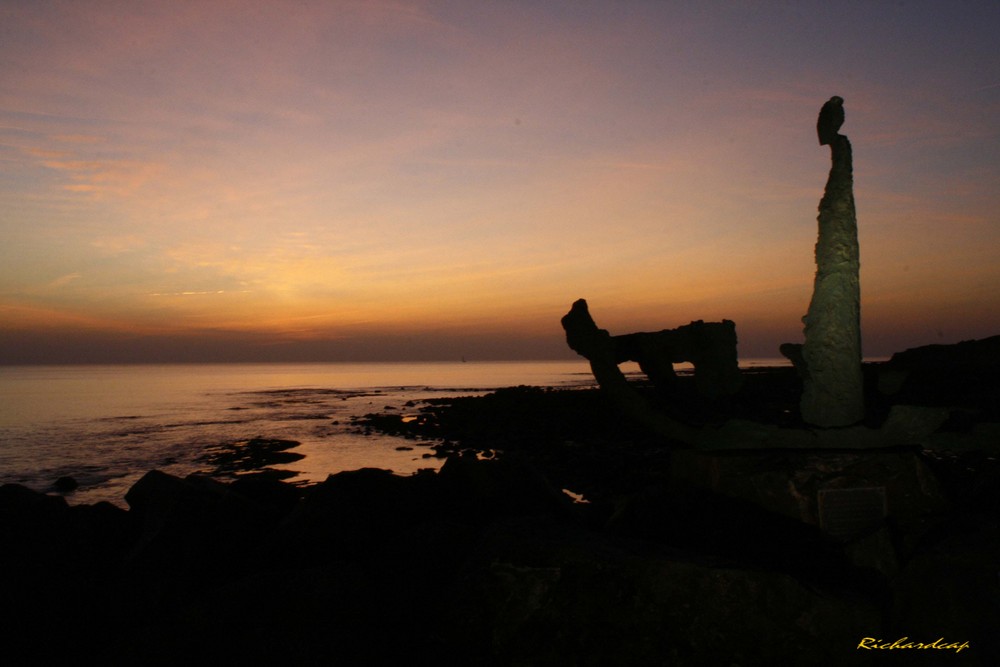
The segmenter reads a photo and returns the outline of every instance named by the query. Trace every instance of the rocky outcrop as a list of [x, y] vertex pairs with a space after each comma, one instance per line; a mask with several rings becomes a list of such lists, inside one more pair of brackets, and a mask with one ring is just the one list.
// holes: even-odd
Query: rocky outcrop
[[803, 394], [800, 407], [803, 420], [818, 427], [838, 427], [859, 423], [865, 416], [860, 325], [859, 247], [853, 189], [852, 147], [847, 137], [836, 132], [843, 120], [843, 101], [835, 96], [836, 104], [827, 103], [819, 123], [820, 144], [830, 144], [832, 163], [824, 195], [819, 206], [819, 231], [815, 251], [817, 268], [812, 297], [807, 314], [803, 317], [805, 342], [790, 358], [798, 362], [803, 381]]
[[[434, 656], [435, 665], [580, 664], [676, 665], [789, 663], [826, 655], [848, 655], [857, 635], [877, 630], [882, 624], [877, 600], [856, 586], [856, 569], [804, 526], [790, 530], [785, 518], [752, 506], [734, 514], [729, 501], [706, 490], [688, 500], [686, 492], [639, 493], [606, 525], [600, 512], [590, 517], [587, 504], [574, 504], [525, 460], [450, 459], [440, 472], [399, 477], [378, 469], [341, 473], [298, 493], [291, 508], [282, 493], [252, 485], [253, 499], [233, 485], [150, 472], [128, 494], [132, 509], [71, 508], [64, 502], [11, 484], [0, 488], [0, 532], [6, 546], [0, 557], [8, 622], [2, 630], [6, 660], [54, 663], [71, 658], [85, 645], [101, 661], [112, 664], [172, 664], [198, 655], [199, 661], [316, 664], [409, 664], [417, 654]], [[703, 521], [718, 528], [696, 537], [678, 521]], [[782, 536], [778, 539], [747, 541], [753, 534]], [[778, 554], [807, 554], [794, 563]]]
[[981, 416], [981, 420], [1000, 421], [1000, 401], [995, 380], [1000, 371], [1000, 335], [983, 339], [970, 340], [948, 345], [938, 344], [913, 348], [895, 354], [878, 368], [878, 388], [881, 393], [896, 402], [904, 401], [919, 405], [942, 404], [962, 405], [976, 410]]
[[[855, 654], [856, 637], [882, 626], [877, 603], [849, 590], [821, 587], [779, 570], [751, 567], [702, 556], [638, 547], [636, 541], [608, 538], [538, 520], [491, 526], [473, 553], [448, 606], [445, 623], [456, 631], [448, 638], [455, 652], [473, 658], [480, 646], [490, 646], [494, 665], [587, 665], [660, 666], [804, 664], [872, 664], [869, 656]], [[656, 514], [638, 520], [649, 533], [657, 530]]]
[[[984, 403], [965, 404], [962, 394], [928, 395], [925, 406], [894, 405], [881, 428], [791, 429], [784, 416], [799, 399], [792, 369], [748, 372], [742, 392], [715, 408], [736, 410], [744, 419], [690, 427], [703, 449], [685, 451], [622, 418], [600, 390], [511, 388], [482, 396], [430, 399], [414, 421], [394, 412], [366, 425], [438, 440], [449, 457], [440, 471], [401, 477], [377, 468], [343, 472], [304, 489], [266, 475], [236, 475], [235, 481], [149, 472], [128, 491], [129, 511], [107, 504], [80, 506], [14, 484], [0, 486], [0, 583], [6, 616], [0, 634], [5, 664], [57, 664], [78, 658], [82, 649], [104, 664], [185, 664], [193, 660], [223, 664], [412, 664], [429, 655], [439, 665], [943, 664], [1000, 665], [997, 560], [1000, 556], [1000, 470], [993, 442], [974, 457], [920, 447], [945, 418], [950, 436], [969, 438], [954, 414], [991, 409]], [[887, 644], [903, 636], [917, 642], [969, 642], [962, 653], [858, 650], [865, 637]], [[901, 393], [917, 396], [920, 364], [912, 362]], [[979, 388], [995, 397], [998, 376]], [[597, 350], [610, 338], [594, 327]], [[865, 450], [865, 444], [902, 445]]]
[[912, 348], [894, 354], [883, 367], [887, 368], [923, 371], [944, 370], [956, 375], [991, 373], [1000, 369], [1000, 336], [994, 336], [982, 339], [964, 341], [954, 344], [935, 344]]
[[208, 447], [198, 460], [214, 466], [209, 474], [218, 477], [222, 476], [233, 477], [250, 474], [280, 478], [295, 477], [295, 471], [272, 468], [273, 464], [285, 464], [300, 460], [305, 456], [296, 452], [287, 451], [300, 445], [299, 441], [256, 437], [245, 440], [221, 443]]
[[[891, 511], [895, 526], [916, 526], [927, 517], [946, 510], [948, 503], [935, 476], [913, 446], [867, 450], [808, 450], [700, 452], [688, 451], [675, 453], [672, 470], [673, 478], [733, 497], [744, 499], [775, 512], [824, 529], [839, 538], [850, 539], [879, 526]], [[823, 494], [827, 491], [844, 491], [854, 489], [880, 489], [885, 504], [874, 518], [874, 524], [857, 524], [853, 534], [842, 532], [842, 522], [833, 531], [829, 525], [846, 512], [854, 512], [856, 518], [861, 518], [862, 507], [838, 507], [824, 513]]]

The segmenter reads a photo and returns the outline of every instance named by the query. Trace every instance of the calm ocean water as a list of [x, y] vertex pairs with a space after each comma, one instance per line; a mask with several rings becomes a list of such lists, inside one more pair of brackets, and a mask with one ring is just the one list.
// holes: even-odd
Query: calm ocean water
[[[349, 419], [389, 408], [416, 412], [405, 403], [427, 397], [477, 394], [500, 387], [520, 385], [555, 386], [588, 383], [592, 380], [585, 360], [564, 362], [430, 363], [382, 363], [54, 366], [0, 367], [0, 483], [17, 483], [48, 492], [59, 477], [72, 475], [81, 486], [66, 499], [75, 504], [106, 500], [123, 506], [125, 491], [147, 471], [156, 468], [180, 476], [213, 468], [200, 458], [209, 448], [259, 437], [297, 440], [302, 444], [291, 451], [306, 455], [303, 460], [271, 466], [298, 472], [290, 481], [322, 481], [329, 473], [369, 466], [389, 468], [403, 475], [441, 464], [437, 459], [424, 457], [430, 448], [396, 438], [358, 434]], [[414, 447], [410, 451], [396, 449], [403, 445]]]
[[[156, 469], [181, 476], [196, 472], [211, 472], [213, 466], [201, 459], [209, 449], [258, 437], [296, 440], [302, 444], [290, 451], [305, 455], [302, 460], [270, 467], [296, 471], [289, 481], [320, 482], [332, 473], [364, 467], [382, 467], [403, 474], [440, 466], [440, 460], [425, 457], [430, 447], [396, 438], [358, 433], [350, 418], [388, 409], [417, 412], [406, 403], [435, 396], [477, 395], [499, 387], [522, 385], [553, 386], [592, 385], [588, 364], [583, 360], [550, 362], [230, 364], [69, 366], [0, 366], [0, 483], [20, 483], [40, 491], [52, 491], [55, 480], [72, 475], [81, 486], [66, 497], [73, 504], [108, 501], [124, 506], [124, 494], [147, 470]], [[783, 365], [781, 360], [748, 360], [742, 365]], [[635, 371], [634, 364], [622, 368]]]

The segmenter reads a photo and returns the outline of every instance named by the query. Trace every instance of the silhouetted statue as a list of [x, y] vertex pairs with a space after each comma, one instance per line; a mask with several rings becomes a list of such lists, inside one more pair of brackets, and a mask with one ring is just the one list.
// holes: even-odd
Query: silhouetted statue
[[[635, 361], [653, 384], [662, 389], [670, 388], [676, 379], [673, 363], [690, 362], [694, 365], [695, 389], [703, 396], [710, 398], [733, 395], [737, 392], [743, 381], [738, 366], [736, 326], [730, 319], [719, 322], [695, 321], [675, 329], [610, 336], [607, 331], [598, 329], [590, 316], [586, 301], [580, 298], [562, 320], [568, 344], [573, 350], [590, 361], [597, 381], [604, 386], [602, 378], [610, 376], [618, 379], [617, 365], [629, 361]], [[602, 369], [593, 368], [595, 363]]]
[[844, 99], [838, 96], [833, 96], [823, 105], [819, 114], [817, 125], [817, 131], [820, 145], [832, 145], [834, 142], [845, 119], [845, 113], [843, 105]]
[[817, 125], [820, 144], [830, 144], [832, 163], [824, 194], [819, 206], [818, 235], [815, 251], [817, 269], [812, 297], [804, 323], [805, 343], [801, 346], [783, 346], [782, 353], [792, 359], [803, 378], [803, 394], [800, 406], [805, 423], [823, 427], [839, 427], [858, 423], [864, 416], [860, 325], [859, 248], [853, 189], [852, 148], [847, 137], [838, 133], [844, 118], [843, 99], [834, 95], [821, 109]]

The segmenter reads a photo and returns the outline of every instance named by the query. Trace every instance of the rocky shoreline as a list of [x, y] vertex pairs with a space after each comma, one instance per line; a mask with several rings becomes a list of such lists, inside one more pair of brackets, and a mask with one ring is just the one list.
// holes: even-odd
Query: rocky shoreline
[[[954, 367], [914, 363], [865, 368], [870, 420], [877, 424], [896, 403], [950, 411], [947, 421], [922, 443], [870, 449], [700, 451], [680, 448], [623, 421], [597, 390], [506, 389], [476, 398], [441, 399], [410, 407], [419, 415], [372, 414], [357, 426], [433, 442], [446, 461], [440, 471], [401, 477], [376, 468], [340, 473], [305, 489], [266, 475], [241, 476], [229, 484], [197, 475], [182, 479], [152, 470], [128, 491], [129, 511], [107, 504], [68, 506], [64, 499], [10, 484], [0, 487], [1, 583], [8, 620], [2, 628], [6, 664], [44, 663], [88, 657], [110, 664], [171, 664], [196, 660], [229, 664], [403, 664], [512, 665], [999, 664], [1000, 598], [1000, 469], [988, 444], [999, 421], [996, 374], [977, 369], [956, 380]], [[649, 396], [649, 400], [697, 425], [740, 417], [796, 429], [797, 381], [791, 369], [770, 369], [748, 374], [740, 394], [723, 402], [696, 401], [681, 377], [674, 394]], [[886, 511], [873, 515], [857, 490], [876, 489]], [[876, 649], [902, 638], [935, 648]], [[234, 465], [240, 452], [218, 452], [218, 466]], [[289, 454], [281, 443], [268, 445], [269, 454]]]

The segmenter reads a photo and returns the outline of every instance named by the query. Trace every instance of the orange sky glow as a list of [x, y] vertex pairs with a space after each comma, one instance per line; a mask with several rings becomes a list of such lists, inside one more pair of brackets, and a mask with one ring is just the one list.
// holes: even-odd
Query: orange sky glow
[[862, 332], [866, 356], [880, 356], [918, 345], [1000, 334], [1000, 129], [999, 3], [966, 3], [654, 2], [216, 1], [14, 2], [0, 4], [0, 363], [107, 361], [314, 360], [570, 358], [558, 320], [582, 296], [599, 325], [615, 333], [676, 327], [696, 319], [734, 319], [743, 357], [776, 357], [780, 342], [799, 342], [812, 286], [817, 207], [829, 166], [829, 151], [815, 140], [815, 114], [830, 95], [844, 96], [854, 161], [862, 266]]

